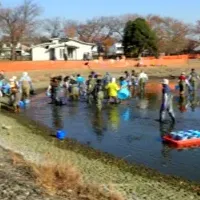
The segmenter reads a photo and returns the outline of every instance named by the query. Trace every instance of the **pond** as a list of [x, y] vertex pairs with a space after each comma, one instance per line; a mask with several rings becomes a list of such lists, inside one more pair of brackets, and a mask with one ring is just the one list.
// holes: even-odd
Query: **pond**
[[88, 145], [96, 149], [106, 152], [133, 163], [141, 164], [154, 169], [158, 170], [163, 173], [179, 176], [191, 180], [200, 182], [200, 170], [198, 170], [200, 165], [200, 148], [196, 148], [179, 150], [163, 144], [161, 139], [162, 135], [174, 130], [175, 131], [193, 129], [200, 130], [200, 117], [199, 94], [190, 95], [180, 98], [178, 94], [174, 92], [174, 108], [177, 120], [175, 125], [169, 122], [161, 124], [158, 121], [161, 98], [160, 88], [157, 83], [150, 83], [145, 95], [141, 96], [135, 95], [129, 100], [119, 105], [105, 105], [101, 113], [83, 101], [77, 102], [68, 102], [66, 106], [61, 107], [48, 104], [49, 100], [44, 94], [40, 94], [32, 98], [31, 105], [22, 113], [34, 120], [41, 122], [45, 125], [55, 130], [64, 129], [67, 133], [68, 138], [72, 138], [77, 140], [81, 143]]

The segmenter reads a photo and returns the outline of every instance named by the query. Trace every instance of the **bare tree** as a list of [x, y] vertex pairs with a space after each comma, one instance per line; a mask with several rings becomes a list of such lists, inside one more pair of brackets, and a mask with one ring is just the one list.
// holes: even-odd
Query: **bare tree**
[[77, 21], [73, 20], [64, 20], [63, 23], [63, 29], [64, 29], [63, 31], [65, 36], [70, 37], [68, 38], [73, 38], [78, 37], [78, 32], [77, 32], [79, 24], [81, 24]]
[[60, 33], [63, 32], [63, 25], [62, 20], [58, 17], [54, 17], [56, 18], [48, 19], [43, 20], [42, 25], [43, 25], [43, 29], [46, 33], [48, 36], [53, 37], [58, 37], [62, 34]]
[[146, 18], [152, 28], [156, 33], [158, 40], [158, 44], [159, 50], [160, 52], [164, 52], [168, 54], [174, 54], [178, 53], [182, 51], [187, 47], [189, 40], [188, 41], [188, 36], [190, 33], [191, 28], [189, 25], [182, 22], [173, 18], [167, 17], [162, 17], [154, 15], [148, 15]]
[[39, 15], [41, 10], [37, 4], [36, 4], [31, 0], [24, 0], [23, 4], [13, 8], [3, 8], [5, 7], [0, 8], [0, 25], [3, 36], [4, 35], [8, 37], [12, 47], [11, 57], [12, 61], [16, 59], [16, 45], [22, 40], [25, 35], [29, 35], [30, 33], [34, 31], [34, 27], [36, 26], [36, 19], [38, 15]]
[[196, 34], [200, 35], [200, 21], [199, 19], [196, 23], [195, 28], [194, 30]]

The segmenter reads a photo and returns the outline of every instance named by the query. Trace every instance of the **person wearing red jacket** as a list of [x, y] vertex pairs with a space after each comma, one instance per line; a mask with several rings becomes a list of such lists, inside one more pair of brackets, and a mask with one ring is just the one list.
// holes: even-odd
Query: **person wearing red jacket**
[[190, 86], [189, 85], [187, 78], [185, 74], [185, 72], [182, 72], [180, 76], [179, 77], [179, 83], [180, 93], [181, 95], [185, 93], [186, 87], [186, 85]]

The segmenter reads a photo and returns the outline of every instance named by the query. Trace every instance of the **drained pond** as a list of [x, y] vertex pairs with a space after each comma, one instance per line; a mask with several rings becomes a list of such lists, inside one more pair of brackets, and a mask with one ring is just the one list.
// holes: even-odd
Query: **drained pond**
[[167, 174], [183, 177], [187, 179], [200, 182], [200, 173], [199, 169], [200, 163], [200, 148], [179, 149], [163, 144], [161, 139], [162, 135], [174, 131], [186, 130], [193, 129], [200, 130], [200, 118], [199, 93], [181, 98], [174, 92], [174, 110], [176, 114], [176, 124], [174, 125], [169, 121], [163, 124], [158, 123], [161, 95], [160, 88], [155, 88], [153, 83], [152, 87], [148, 88], [144, 96], [135, 95], [129, 100], [119, 105], [104, 105], [102, 111], [97, 111], [94, 106], [90, 106], [83, 100], [76, 102], [68, 102], [67, 105], [59, 107], [54, 105], [48, 104], [49, 100], [44, 93], [38, 95], [33, 97], [30, 105], [22, 114], [55, 130], [62, 129], [67, 132], [67, 137], [75, 139], [81, 143], [126, 160], [131, 163], [141, 164], [161, 172]]

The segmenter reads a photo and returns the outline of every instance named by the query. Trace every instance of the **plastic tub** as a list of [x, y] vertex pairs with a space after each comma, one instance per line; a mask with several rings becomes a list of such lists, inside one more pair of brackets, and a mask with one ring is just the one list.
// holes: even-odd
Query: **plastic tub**
[[64, 140], [66, 136], [66, 132], [62, 130], [58, 130], [56, 134], [56, 137], [61, 140]]

